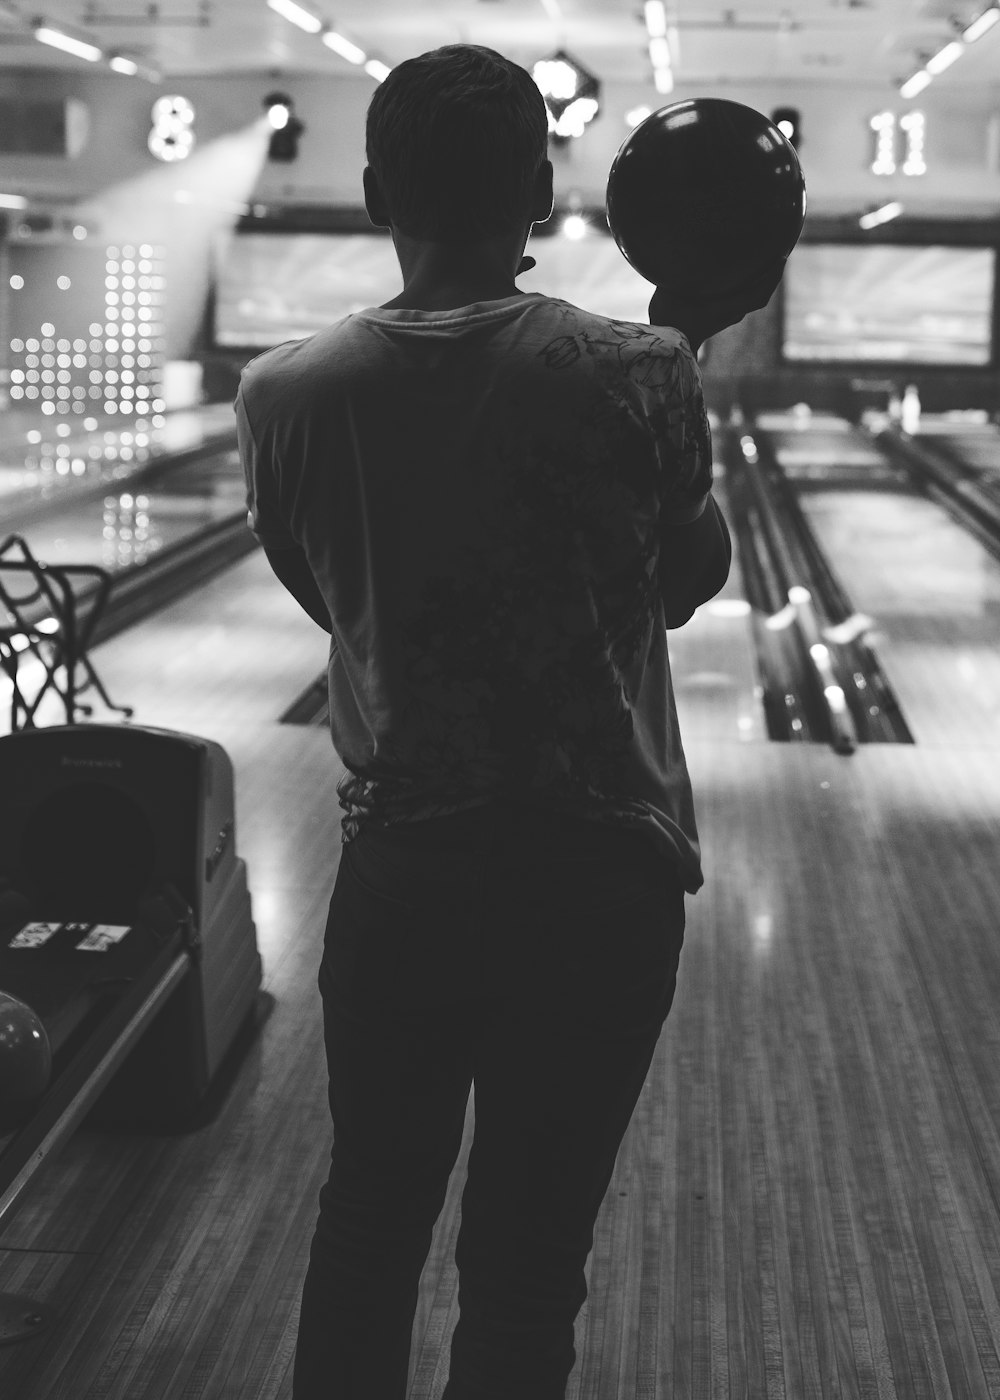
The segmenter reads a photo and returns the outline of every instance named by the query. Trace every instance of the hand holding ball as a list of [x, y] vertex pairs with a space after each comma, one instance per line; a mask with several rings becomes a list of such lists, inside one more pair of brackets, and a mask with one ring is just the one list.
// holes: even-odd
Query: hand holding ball
[[668, 308], [691, 315], [697, 310], [708, 335], [766, 303], [780, 280], [786, 260], [801, 234], [806, 208], [805, 182], [796, 152], [774, 124], [756, 110], [728, 100], [704, 98], [673, 103], [652, 114], [631, 132], [612, 163], [607, 190], [607, 218], [612, 233], [626, 260], [659, 290], [650, 307], [651, 320], [662, 324]]

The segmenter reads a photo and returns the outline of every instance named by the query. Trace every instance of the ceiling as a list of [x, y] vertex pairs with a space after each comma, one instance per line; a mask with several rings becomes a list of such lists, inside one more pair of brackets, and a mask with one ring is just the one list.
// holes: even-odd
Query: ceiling
[[[986, 0], [731, 0], [728, 5], [707, 0], [667, 0], [669, 22], [675, 29], [671, 59], [678, 84], [813, 83], [853, 85], [874, 82], [894, 87], [986, 7]], [[269, 9], [265, 0], [45, 0], [0, 0], [0, 68], [94, 69], [94, 65], [47, 48], [34, 39], [30, 23], [36, 16], [68, 26], [77, 36], [141, 58], [167, 76], [231, 74], [252, 71], [341, 75], [360, 71]], [[562, 46], [604, 81], [652, 85], [641, 0], [300, 0], [318, 16], [375, 57], [392, 66], [410, 56], [450, 43], [476, 43], [497, 49], [525, 67]], [[939, 91], [986, 85], [1000, 90], [1000, 28], [999, 24], [935, 82]]]

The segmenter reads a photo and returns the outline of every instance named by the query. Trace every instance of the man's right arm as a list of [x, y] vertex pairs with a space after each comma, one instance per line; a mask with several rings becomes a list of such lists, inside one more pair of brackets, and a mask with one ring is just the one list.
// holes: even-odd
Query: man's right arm
[[723, 587], [728, 577], [732, 558], [731, 538], [724, 518], [711, 493], [701, 514], [696, 520], [685, 523], [661, 523], [658, 575], [667, 629], [677, 629], [689, 621], [696, 608], [716, 595]]

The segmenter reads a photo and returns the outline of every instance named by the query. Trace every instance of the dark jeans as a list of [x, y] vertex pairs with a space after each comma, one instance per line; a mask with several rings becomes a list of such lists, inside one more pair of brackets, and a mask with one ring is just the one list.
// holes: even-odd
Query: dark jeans
[[334, 1143], [303, 1290], [294, 1375], [293, 1400], [404, 1400], [419, 1281], [461, 1144], [467, 1103], [473, 1082], [475, 1125], [456, 1248], [460, 1316], [454, 1331], [445, 1400], [561, 1400], [575, 1360], [574, 1321], [587, 1295], [584, 1267], [593, 1243], [594, 1225], [674, 994], [685, 920], [682, 882], [641, 833], [497, 805], [393, 829], [367, 828], [344, 848], [330, 907], [320, 974]]

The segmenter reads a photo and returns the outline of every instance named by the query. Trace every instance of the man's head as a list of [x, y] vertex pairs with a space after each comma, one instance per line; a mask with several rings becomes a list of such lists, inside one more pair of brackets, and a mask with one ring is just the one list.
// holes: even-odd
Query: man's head
[[[457, 44], [423, 54], [394, 68], [374, 93], [367, 113], [366, 156], [394, 226], [410, 238], [445, 244], [479, 243], [521, 230], [537, 215], [537, 184], [547, 158], [548, 115], [545, 101], [529, 73], [491, 49]], [[366, 177], [366, 197], [372, 194]]]

